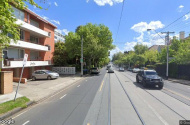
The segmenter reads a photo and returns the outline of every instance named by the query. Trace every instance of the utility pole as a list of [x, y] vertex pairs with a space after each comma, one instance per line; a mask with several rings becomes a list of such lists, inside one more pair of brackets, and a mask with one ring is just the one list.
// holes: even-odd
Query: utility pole
[[169, 32], [160, 32], [163, 34], [167, 34], [166, 37], [165, 41], [166, 39], [167, 50], [167, 58], [166, 56], [167, 60], [166, 73], [166, 79], [168, 79], [168, 74], [169, 66], [168, 62], [169, 64], [169, 45], [168, 47], [169, 43], [170, 38], [169, 40], [169, 35], [174, 33], [176, 32], [171, 32], [167, 31]]
[[80, 59], [81, 65], [81, 78], [83, 75], [83, 37], [82, 35], [81, 44], [81, 61]]

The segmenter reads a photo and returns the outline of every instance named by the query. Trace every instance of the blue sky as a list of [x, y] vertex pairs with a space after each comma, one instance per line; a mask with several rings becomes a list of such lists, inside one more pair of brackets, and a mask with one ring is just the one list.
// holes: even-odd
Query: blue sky
[[[145, 44], [149, 46], [156, 44], [164, 44], [164, 41], [153, 31], [147, 32], [146, 29], [149, 28], [155, 29], [157, 32], [161, 31], [174, 31], [176, 36], [178, 36], [179, 32], [184, 30], [186, 33], [186, 37], [190, 32], [190, 14], [188, 14], [167, 28], [165, 28], [166, 26], [178, 18], [184, 15], [190, 11], [190, 0], [125, 0], [123, 14], [120, 27], [117, 38], [115, 40], [119, 21], [122, 5], [123, 0], [46, 0], [45, 4], [38, 2], [41, 0], [35, 0], [38, 4], [45, 8], [48, 8], [48, 10], [41, 10], [29, 5], [29, 9], [30, 9], [44, 18], [55, 24], [62, 33], [66, 34], [70, 31], [74, 32], [77, 26], [84, 25], [89, 22], [97, 24], [103, 24], [109, 27], [109, 28], [113, 34], [114, 44], [116, 45], [116, 49], [111, 52], [111, 55], [119, 51], [124, 52], [122, 51], [131, 50], [135, 44], [140, 43]], [[163, 37], [165, 35], [159, 34]]]

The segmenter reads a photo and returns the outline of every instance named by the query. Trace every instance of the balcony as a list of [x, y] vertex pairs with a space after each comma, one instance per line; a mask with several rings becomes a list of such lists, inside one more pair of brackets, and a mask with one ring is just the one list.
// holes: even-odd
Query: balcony
[[49, 37], [52, 35], [50, 33], [43, 30], [30, 24], [23, 21], [19, 19], [17, 19], [16, 24], [22, 25], [20, 27], [20, 28], [26, 31], [28, 31], [34, 35], [40, 37]]
[[[16, 68], [23, 67], [23, 61], [20, 61], [24, 59], [16, 59], [19, 61], [8, 59], [7, 61], [5, 58], [4, 63], [4, 64], [3, 68]], [[42, 66], [46, 66], [51, 65], [51, 61], [27, 61], [26, 65], [24, 66], [27, 67]]]
[[25, 48], [34, 50], [45, 51], [49, 51], [49, 48], [46, 46], [44, 46], [32, 43], [28, 42], [26, 42], [18, 40], [17, 43], [15, 43], [12, 41], [11, 40], [10, 46], [20, 48]]

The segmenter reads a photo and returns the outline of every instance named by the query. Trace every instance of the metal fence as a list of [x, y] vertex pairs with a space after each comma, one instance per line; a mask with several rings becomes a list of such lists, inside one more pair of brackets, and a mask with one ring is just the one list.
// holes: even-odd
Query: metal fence
[[52, 69], [53, 71], [58, 73], [62, 75], [65, 74], [76, 74], [76, 68], [74, 67], [53, 67]]
[[[172, 78], [183, 79], [190, 80], [190, 64], [178, 64], [173, 63], [169, 64], [169, 77]], [[160, 65], [156, 65], [155, 70], [157, 71], [159, 75], [165, 77], [166, 75], [166, 65], [162, 64], [158, 64]]]

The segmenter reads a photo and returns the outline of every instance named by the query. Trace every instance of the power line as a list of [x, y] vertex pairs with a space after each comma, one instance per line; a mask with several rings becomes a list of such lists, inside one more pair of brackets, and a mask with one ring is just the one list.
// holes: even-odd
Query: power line
[[120, 18], [118, 27], [116, 35], [115, 42], [116, 42], [119, 30], [122, 17], [123, 13], [124, 5], [125, 0], [123, 0], [122, 8]]
[[169, 24], [161, 30], [158, 32], [162, 32], [162, 31], [170, 26], [182, 18], [186, 15], [190, 13], [190, 11], [188, 12], [182, 16], [176, 19], [176, 20]]

